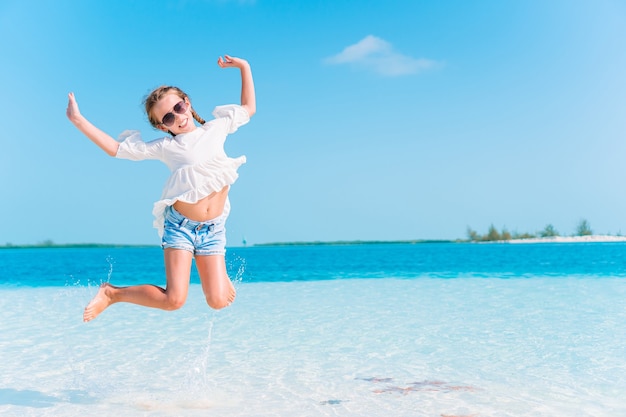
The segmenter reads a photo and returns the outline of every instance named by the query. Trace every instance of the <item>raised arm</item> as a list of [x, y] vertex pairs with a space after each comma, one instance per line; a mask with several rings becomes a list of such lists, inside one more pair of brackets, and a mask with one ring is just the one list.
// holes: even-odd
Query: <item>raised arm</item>
[[120, 144], [112, 137], [96, 127], [90, 122], [80, 113], [79, 108], [73, 93], [69, 93], [68, 97], [69, 99], [68, 106], [66, 112], [68, 118], [74, 125], [78, 129], [93, 142], [97, 145], [109, 155], [114, 156], [116, 155]]
[[224, 58], [219, 57], [218, 64], [221, 68], [227, 68], [232, 67], [240, 69], [242, 82], [241, 89], [241, 106], [246, 109], [251, 118], [256, 112], [256, 102], [254, 84], [251, 69], [249, 63], [245, 60], [240, 58], [232, 57], [228, 55], [224, 55]]

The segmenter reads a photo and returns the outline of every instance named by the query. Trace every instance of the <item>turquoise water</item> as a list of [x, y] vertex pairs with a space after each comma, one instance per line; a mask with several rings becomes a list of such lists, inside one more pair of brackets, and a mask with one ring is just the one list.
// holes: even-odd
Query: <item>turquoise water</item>
[[[336, 245], [230, 248], [226, 256], [230, 275], [245, 282], [308, 281], [361, 278], [449, 278], [472, 277], [525, 278], [536, 276], [553, 276], [626, 277], [626, 243], [577, 243], [513, 245], [509, 244], [469, 244], [435, 243], [431, 244], [398, 244]], [[28, 249], [0, 249], [0, 286], [57, 286], [93, 284], [108, 280], [112, 274], [113, 283], [135, 284], [142, 283], [165, 283], [162, 250], [158, 247], [132, 247], [128, 248]], [[193, 273], [192, 282], [199, 283], [197, 274]]]
[[626, 416], [626, 243], [503, 245], [442, 244], [264, 247], [230, 248], [226, 259], [239, 294], [234, 305], [217, 313], [206, 307], [195, 275], [186, 306], [172, 313], [118, 303], [89, 324], [81, 323], [82, 310], [104, 279], [116, 284], [163, 283], [162, 251], [158, 248], [39, 249], [0, 250], [0, 415], [14, 416], [434, 416]]

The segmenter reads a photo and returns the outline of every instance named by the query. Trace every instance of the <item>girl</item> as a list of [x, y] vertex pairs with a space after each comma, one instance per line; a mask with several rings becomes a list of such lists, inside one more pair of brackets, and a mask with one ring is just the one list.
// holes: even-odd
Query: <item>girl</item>
[[[84, 310], [83, 318], [85, 322], [92, 320], [113, 303], [126, 302], [167, 310], [175, 310], [183, 305], [187, 297], [192, 260], [195, 259], [204, 294], [210, 308], [221, 309], [234, 302], [236, 292], [227, 274], [225, 263], [225, 223], [230, 207], [228, 199], [229, 186], [237, 180], [237, 168], [245, 162], [245, 156], [230, 159], [224, 152], [225, 137], [247, 123], [256, 110], [255, 92], [250, 66], [246, 60], [226, 55], [217, 62], [221, 68], [239, 68], [241, 75], [241, 105], [217, 106], [213, 113], [216, 119], [206, 122], [193, 110], [190, 98], [178, 88], [165, 86], [155, 89], [145, 100], [145, 109], [152, 126], [171, 135], [149, 142], [143, 142], [138, 131], [123, 131], [120, 143], [93, 125], [81, 114], [73, 93], [69, 93], [67, 117], [84, 134], [110, 156], [132, 160], [159, 159], [171, 169], [171, 175], [165, 185], [161, 199], [154, 204], [154, 223], [162, 240], [166, 273], [166, 285], [164, 289], [154, 285], [118, 287], [105, 283]], [[201, 125], [196, 126], [194, 119]]]

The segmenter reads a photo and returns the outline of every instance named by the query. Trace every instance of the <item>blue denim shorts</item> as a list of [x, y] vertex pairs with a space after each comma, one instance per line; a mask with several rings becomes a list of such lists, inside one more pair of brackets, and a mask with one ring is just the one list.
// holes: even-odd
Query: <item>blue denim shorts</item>
[[226, 251], [225, 247], [226, 243], [225, 224], [226, 216], [222, 215], [214, 219], [203, 222], [194, 221], [187, 218], [174, 209], [171, 205], [165, 210], [164, 231], [162, 239], [162, 249], [170, 248], [186, 250], [191, 252], [195, 255], [225, 255]]

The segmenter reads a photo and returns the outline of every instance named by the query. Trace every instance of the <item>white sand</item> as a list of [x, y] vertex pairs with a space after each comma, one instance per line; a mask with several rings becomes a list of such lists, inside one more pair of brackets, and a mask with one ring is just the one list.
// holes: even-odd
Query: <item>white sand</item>
[[603, 242], [626, 242], [626, 236], [602, 235], [590, 235], [588, 236], [562, 236], [546, 237], [522, 239], [514, 239], [507, 241], [502, 242], [517, 244], [524, 243], [580, 243]]

